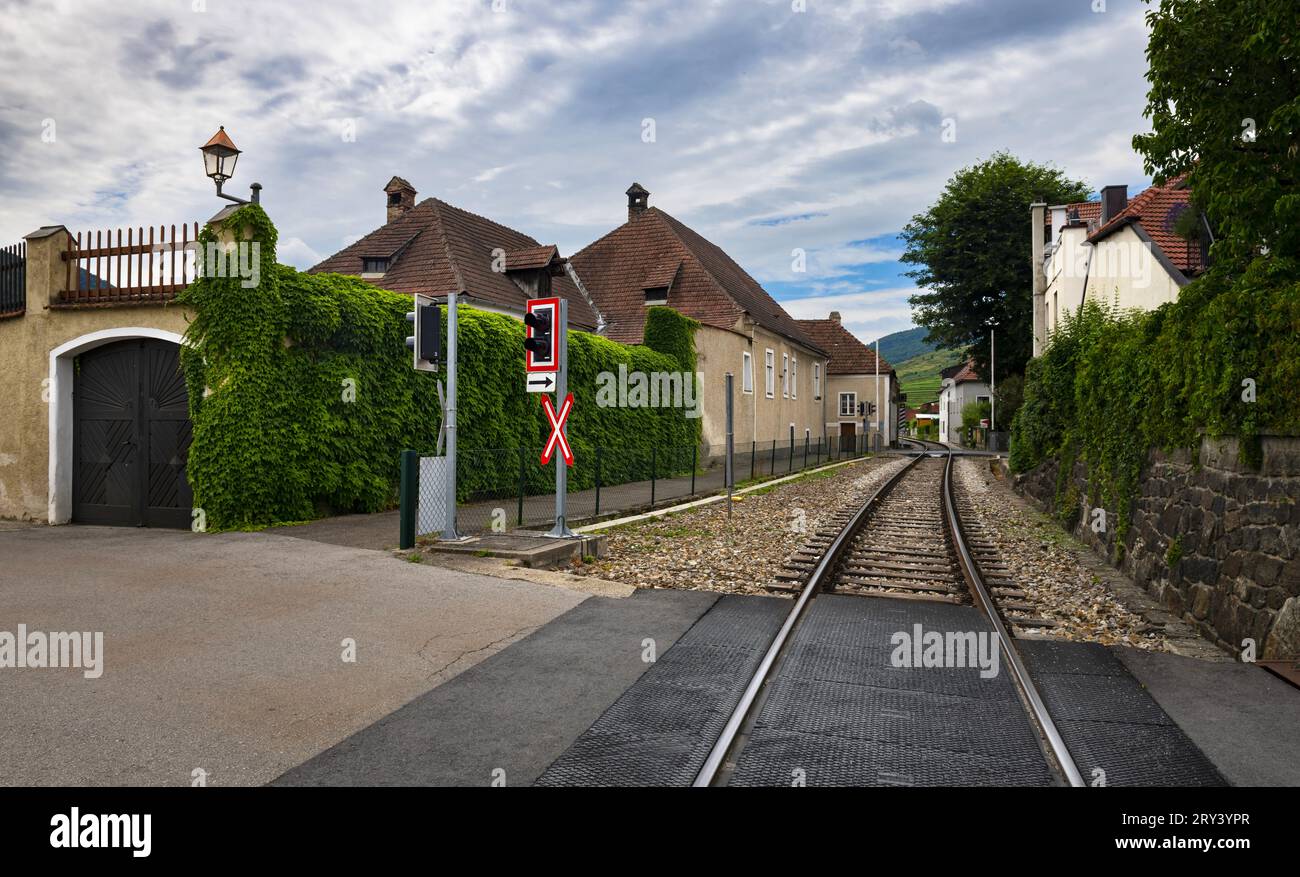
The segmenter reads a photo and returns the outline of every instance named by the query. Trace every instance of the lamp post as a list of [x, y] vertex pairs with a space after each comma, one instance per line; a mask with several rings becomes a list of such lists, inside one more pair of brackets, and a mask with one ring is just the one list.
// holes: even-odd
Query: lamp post
[[222, 188], [224, 183], [232, 177], [238, 157], [241, 153], [222, 127], [200, 148], [203, 155], [206, 175], [213, 179], [218, 197], [238, 204], [259, 203], [261, 184], [256, 182], [251, 185], [251, 201], [223, 193]]

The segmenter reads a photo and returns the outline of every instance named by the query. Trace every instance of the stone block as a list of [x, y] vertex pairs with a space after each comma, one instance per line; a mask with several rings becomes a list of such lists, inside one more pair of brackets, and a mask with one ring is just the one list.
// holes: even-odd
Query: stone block
[[1261, 657], [1272, 659], [1300, 657], [1300, 597], [1292, 597], [1286, 601], [1282, 608], [1278, 611], [1267, 636]]
[[1196, 585], [1191, 590], [1191, 612], [1194, 617], [1201, 620], [1205, 619], [1208, 615], [1210, 611], [1212, 589], [1204, 585]]

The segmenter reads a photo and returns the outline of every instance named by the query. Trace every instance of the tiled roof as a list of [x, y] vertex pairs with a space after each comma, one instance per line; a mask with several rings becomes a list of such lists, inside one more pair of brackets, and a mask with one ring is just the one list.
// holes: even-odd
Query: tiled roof
[[1125, 225], [1136, 224], [1143, 230], [1178, 269], [1186, 274], [1199, 272], [1202, 268], [1199, 246], [1176, 235], [1173, 230], [1175, 222], [1183, 211], [1190, 209], [1190, 189], [1186, 187], [1184, 178], [1180, 177], [1160, 187], [1152, 186], [1131, 200], [1126, 208], [1088, 236], [1088, 241], [1094, 244]]
[[658, 208], [651, 207], [572, 256], [570, 260], [607, 322], [607, 336], [623, 343], [641, 343], [644, 329], [646, 283], [659, 281], [672, 270], [674, 278], [666, 304], [704, 324], [730, 330], [746, 312], [760, 326], [816, 351], [823, 352], [777, 302], [724, 251]]
[[648, 268], [642, 283], [643, 289], [653, 289], [670, 287], [674, 281], [681, 263], [680, 259]]
[[973, 360], [969, 360], [960, 367], [953, 377], [954, 384], [965, 382], [982, 382], [982, 379], [975, 370]]
[[[864, 374], [871, 375], [876, 372], [876, 353], [845, 328], [840, 321], [832, 319], [796, 320], [801, 329], [823, 350], [829, 354], [827, 374]], [[893, 367], [881, 356], [879, 369], [881, 374], [893, 373]]]
[[[555, 246], [540, 246], [536, 240], [515, 230], [430, 197], [388, 223], [308, 270], [313, 273], [330, 272], [360, 276], [363, 258], [387, 258], [391, 260], [384, 277], [367, 281], [394, 292], [442, 296], [452, 291], [466, 293], [472, 299], [521, 311], [528, 295], [505, 274], [492, 270], [493, 249], [504, 249], [508, 268], [539, 267], [559, 256]], [[569, 300], [569, 324], [587, 330], [596, 328], [597, 316], [566, 273], [551, 277], [553, 293]]]
[[554, 244], [510, 251], [505, 253], [505, 266], [507, 271], [534, 269], [546, 267], [559, 257], [558, 248]]

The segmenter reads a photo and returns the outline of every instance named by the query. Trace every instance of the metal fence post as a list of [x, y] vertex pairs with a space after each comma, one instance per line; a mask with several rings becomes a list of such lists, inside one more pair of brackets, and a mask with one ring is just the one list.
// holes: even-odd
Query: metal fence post
[[726, 427], [724, 453], [724, 480], [727, 491], [727, 498], [728, 520], [731, 520], [733, 513], [733, 493], [735, 480], [734, 459], [734, 374], [726, 373], [725, 377], [726, 407]]
[[413, 548], [415, 544], [416, 518], [418, 503], [418, 454], [415, 450], [405, 449], [400, 453], [399, 546], [402, 550]]
[[594, 517], [599, 517], [600, 511], [601, 482], [602, 478], [602, 446], [596, 446], [595, 451], [596, 460], [595, 463], [595, 508]]
[[652, 444], [651, 475], [651, 492], [650, 505], [653, 506], [655, 502], [655, 494], [657, 470], [657, 445]]
[[698, 445], [694, 444], [692, 446], [691, 486], [691, 495], [694, 495], [696, 491], [696, 472], [698, 464]]
[[810, 440], [809, 436], [805, 435], [805, 444], [804, 453], [803, 468], [806, 469], [808, 468], [808, 455]]
[[519, 473], [517, 507], [517, 526], [522, 527], [523, 523], [524, 501], [526, 486], [526, 475], [525, 448], [519, 447]]
[[754, 480], [755, 476], [756, 450], [756, 441], [751, 441], [751, 461], [750, 480]]
[[795, 446], [795, 431], [792, 424], [789, 431], [789, 450], [788, 473], [793, 473], [793, 462]]
[[769, 470], [769, 476], [775, 476], [775, 459], [777, 440], [773, 439], [772, 445], [771, 458]]

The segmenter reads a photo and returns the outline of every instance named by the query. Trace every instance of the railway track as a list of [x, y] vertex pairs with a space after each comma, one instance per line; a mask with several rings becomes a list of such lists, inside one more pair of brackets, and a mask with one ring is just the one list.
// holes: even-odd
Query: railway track
[[1036, 617], [1000, 560], [993, 539], [961, 512], [967, 510], [954, 485], [954, 453], [938, 443], [913, 441], [921, 451], [860, 506], [840, 509], [788, 561], [772, 588], [797, 592], [794, 602], [694, 780], [694, 786], [726, 785], [766, 698], [767, 689], [815, 598], [826, 593], [974, 606], [989, 622], [1022, 706], [1039, 739], [1044, 756], [1061, 781], [1072, 786], [1085, 785], [1077, 767], [1021, 659], [1012, 630], [1050, 626], [1050, 620]]

